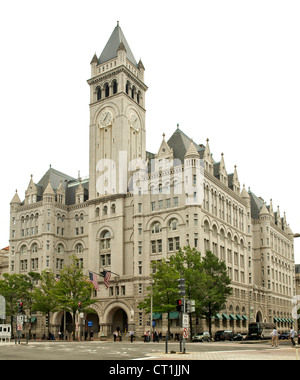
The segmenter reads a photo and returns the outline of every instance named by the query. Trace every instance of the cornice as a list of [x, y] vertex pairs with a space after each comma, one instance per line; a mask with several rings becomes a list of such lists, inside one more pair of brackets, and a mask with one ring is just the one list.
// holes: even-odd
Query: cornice
[[90, 85], [94, 85], [98, 83], [102, 82], [111, 78], [122, 72], [126, 73], [126, 75], [140, 87], [145, 91], [147, 91], [148, 87], [138, 78], [124, 65], [123, 65], [102, 74], [100, 74], [86, 81]]

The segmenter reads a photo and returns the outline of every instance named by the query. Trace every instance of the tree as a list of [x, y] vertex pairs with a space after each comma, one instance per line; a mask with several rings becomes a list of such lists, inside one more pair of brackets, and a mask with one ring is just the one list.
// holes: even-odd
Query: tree
[[227, 298], [232, 292], [230, 285], [231, 282], [228, 276], [226, 266], [224, 262], [219, 260], [211, 251], [207, 251], [205, 256], [202, 259], [202, 270], [203, 276], [201, 284], [198, 285], [202, 292], [202, 296], [200, 300], [200, 316], [205, 317], [208, 322], [210, 336], [211, 334], [211, 325], [212, 319], [218, 312], [224, 308]]
[[83, 270], [79, 264], [79, 259], [75, 256], [71, 256], [71, 264], [67, 266], [64, 266], [61, 272], [60, 279], [57, 283], [55, 292], [59, 303], [62, 309], [68, 311], [72, 313], [73, 321], [73, 341], [75, 338], [75, 322], [76, 312], [78, 311], [79, 303], [81, 303], [82, 310], [86, 309], [89, 306], [98, 300], [92, 300], [92, 294], [93, 286], [89, 280], [83, 275]]
[[11, 317], [12, 331], [13, 334], [13, 316], [17, 314], [18, 310], [18, 304], [21, 300], [24, 304], [24, 308], [31, 308], [31, 294], [33, 287], [32, 276], [27, 275], [23, 274], [11, 274], [5, 273], [2, 280], [0, 280], [0, 294], [5, 297], [6, 305], [6, 320], [8, 315]]
[[[34, 288], [32, 295], [33, 302], [32, 307], [32, 311], [39, 311], [47, 317], [49, 322], [50, 322], [50, 315], [53, 312], [59, 310], [59, 305], [60, 307], [59, 301], [56, 295], [57, 280], [52, 272], [46, 270], [41, 273], [39, 287]], [[48, 337], [50, 333], [50, 323], [48, 325]]]
[[[176, 310], [176, 300], [181, 298], [178, 294], [178, 278], [185, 278], [186, 299], [191, 299], [195, 300], [196, 314], [207, 319], [209, 326], [209, 331], [211, 335], [211, 320], [224, 306], [228, 296], [231, 294], [230, 280], [228, 276], [225, 263], [221, 261], [213, 254], [208, 250], [203, 258], [201, 253], [194, 248], [186, 247], [182, 248], [174, 255], [170, 256], [169, 260], [156, 261], [151, 264], [154, 271], [152, 275], [152, 286], [148, 287], [149, 294], [144, 301], [139, 304], [139, 308], [144, 308], [147, 313], [150, 313], [151, 293], [153, 301], [153, 312], [167, 313]], [[190, 328], [192, 336], [192, 321], [190, 317]], [[168, 322], [168, 332], [170, 332], [170, 319]]]
[[[201, 253], [194, 248], [188, 246], [180, 250], [170, 257], [170, 263], [185, 280], [185, 286], [186, 294], [185, 298], [191, 300], [195, 300], [195, 306], [196, 312], [200, 312], [201, 301], [203, 294], [203, 280], [204, 276], [202, 268], [202, 260]], [[190, 318], [190, 326], [191, 336], [193, 335], [192, 322], [192, 318]]]
[[[160, 261], [153, 261], [151, 265], [153, 272], [151, 275], [152, 283], [147, 289], [149, 291], [149, 295], [139, 304], [139, 308], [145, 309], [146, 313], [151, 313], [151, 297], [152, 295], [153, 308], [153, 312], [158, 313], [168, 313], [168, 334], [170, 334], [170, 312], [176, 310], [176, 301], [178, 298], [178, 283], [177, 281], [179, 274], [174, 267], [174, 266], [167, 262], [165, 258]], [[151, 324], [152, 322], [152, 315], [151, 317]]]

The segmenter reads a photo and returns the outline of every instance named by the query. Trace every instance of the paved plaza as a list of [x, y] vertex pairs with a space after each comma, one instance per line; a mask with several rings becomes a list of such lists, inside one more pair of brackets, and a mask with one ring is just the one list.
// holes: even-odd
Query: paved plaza
[[181, 353], [179, 343], [172, 342], [168, 344], [168, 353], [166, 353], [166, 347], [164, 342], [156, 343], [152, 342], [148, 343], [136, 342], [102, 342], [98, 341], [82, 342], [42, 341], [31, 341], [27, 345], [25, 341], [20, 344], [15, 344], [15, 340], [8, 343], [0, 343], [0, 360], [70, 360], [148, 360], [177, 360], [175, 361], [211, 360], [299, 360], [300, 356], [300, 346], [292, 347], [289, 341], [282, 342], [278, 348], [272, 348], [269, 342], [254, 342], [256, 343], [237, 342], [186, 343], [186, 353]]

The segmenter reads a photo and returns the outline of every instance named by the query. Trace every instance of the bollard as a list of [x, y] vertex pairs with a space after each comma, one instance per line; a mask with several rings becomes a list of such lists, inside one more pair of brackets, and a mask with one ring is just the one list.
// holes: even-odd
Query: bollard
[[165, 352], [167, 355], [168, 351], [168, 332], [166, 335], [166, 341]]

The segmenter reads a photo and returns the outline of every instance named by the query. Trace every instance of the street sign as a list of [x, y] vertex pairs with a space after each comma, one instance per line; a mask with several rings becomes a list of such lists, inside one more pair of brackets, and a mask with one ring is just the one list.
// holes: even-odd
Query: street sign
[[188, 338], [188, 330], [189, 329], [185, 328], [183, 330], [183, 338], [186, 339]]
[[22, 331], [23, 329], [23, 325], [21, 324], [17, 324], [17, 331]]
[[17, 315], [17, 324], [23, 324], [24, 321], [23, 316], [24, 315]]
[[189, 326], [189, 314], [185, 313], [183, 313], [182, 316], [182, 327], [184, 328], [188, 328]]

